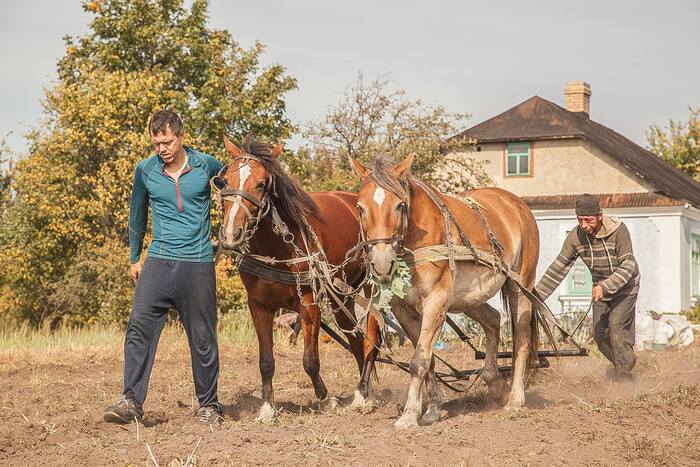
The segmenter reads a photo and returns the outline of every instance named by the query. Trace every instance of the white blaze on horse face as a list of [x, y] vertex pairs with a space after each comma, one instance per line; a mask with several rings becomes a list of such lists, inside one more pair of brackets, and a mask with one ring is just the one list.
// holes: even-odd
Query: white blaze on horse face
[[377, 187], [375, 190], [373, 197], [374, 201], [376, 202], [378, 206], [381, 206], [386, 196], [385, 190], [381, 187]]
[[[238, 189], [243, 190], [245, 183], [251, 174], [252, 170], [250, 166], [246, 163], [241, 162], [237, 170], [239, 170], [239, 185]], [[227, 225], [225, 231], [227, 239], [233, 235], [234, 229], [234, 220], [240, 207], [238, 203], [234, 203], [229, 214]]]

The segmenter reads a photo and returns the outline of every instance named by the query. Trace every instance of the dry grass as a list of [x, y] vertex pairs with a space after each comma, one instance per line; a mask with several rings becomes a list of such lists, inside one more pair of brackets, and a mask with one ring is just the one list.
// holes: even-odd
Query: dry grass
[[[5, 326], [0, 328], [0, 355], [9, 358], [23, 354], [31, 353], [38, 355], [69, 351], [81, 352], [100, 349], [106, 347], [117, 347], [123, 345], [124, 335], [124, 329], [118, 326], [64, 327], [54, 330], [44, 327], [40, 329], [34, 329], [25, 325], [15, 327]], [[256, 342], [255, 331], [248, 313], [226, 314], [220, 318], [218, 334], [220, 343], [227, 345], [248, 345]], [[184, 337], [184, 330], [178, 321], [168, 321], [161, 337], [162, 341], [170, 342], [179, 340]]]

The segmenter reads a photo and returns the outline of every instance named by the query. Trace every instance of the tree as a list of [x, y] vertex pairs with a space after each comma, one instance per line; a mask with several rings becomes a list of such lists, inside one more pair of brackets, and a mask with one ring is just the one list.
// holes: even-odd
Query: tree
[[156, 109], [169, 108], [180, 112], [185, 122], [187, 135], [185, 143], [226, 159], [221, 139], [225, 133], [238, 140], [251, 130], [266, 139], [286, 139], [294, 129], [286, 115], [284, 96], [297, 85], [280, 64], [261, 68], [262, 44], [246, 49], [239, 46], [227, 31], [207, 28], [207, 0], [194, 0], [188, 10], [181, 0], [104, 0], [83, 3], [84, 10], [93, 14], [89, 34], [79, 38], [65, 37], [65, 54], [58, 63], [58, 82], [45, 92], [43, 128], [28, 135], [29, 153], [14, 168], [11, 189], [15, 195], [0, 229], [0, 251], [5, 263], [0, 275], [0, 317], [29, 321], [33, 326], [46, 322], [90, 323], [96, 321], [125, 321], [132, 285], [126, 273], [128, 264], [128, 206], [135, 163], [152, 153], [147, 128], [148, 118]]
[[10, 188], [11, 182], [11, 174], [13, 157], [12, 152], [4, 139], [0, 139], [0, 219], [4, 219], [5, 212], [11, 200], [11, 192]]
[[447, 155], [453, 151], [466, 148], [465, 142], [450, 137], [462, 130], [462, 124], [469, 116], [464, 113], [450, 113], [442, 105], [430, 106], [419, 100], [408, 100], [405, 91], [390, 89], [388, 77], [380, 77], [366, 85], [363, 75], [359, 73], [356, 83], [346, 90], [342, 99], [335, 107], [331, 107], [321, 121], [309, 124], [303, 134], [308, 142], [297, 153], [293, 159], [285, 159], [290, 169], [299, 174], [309, 188], [320, 190], [344, 189], [355, 190], [359, 184], [349, 166], [348, 157], [367, 163], [376, 155], [384, 155], [399, 160], [409, 154], [415, 154], [413, 173], [435, 184], [441, 190], [455, 192], [489, 183], [488, 177], [483, 169], [483, 164], [470, 157]]
[[663, 129], [656, 125], [651, 126], [647, 132], [647, 139], [649, 146], [649, 150], [694, 178], [700, 181], [700, 108], [693, 109], [689, 107], [689, 115], [687, 123], [670, 120], [667, 128]]

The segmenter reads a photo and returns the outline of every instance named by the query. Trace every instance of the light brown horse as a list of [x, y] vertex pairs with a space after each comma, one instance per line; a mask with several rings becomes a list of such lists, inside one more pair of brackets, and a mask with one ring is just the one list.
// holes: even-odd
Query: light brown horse
[[[307, 221], [318, 238], [330, 264], [339, 265], [344, 261], [347, 252], [358, 243], [359, 223], [355, 207], [357, 200], [357, 194], [342, 192], [307, 193], [282, 170], [278, 158], [281, 152], [281, 145], [274, 146], [257, 142], [251, 137], [246, 137], [241, 149], [225, 138], [225, 145], [233, 161], [213, 180], [214, 185], [230, 195], [223, 197], [224, 218], [220, 238], [223, 248], [236, 249], [248, 242], [249, 253], [279, 259], [289, 259], [295, 257], [294, 249], [274, 230], [269, 208], [273, 205], [291, 233], [298, 248], [305, 252], [300, 230], [305, 228], [305, 235], [311, 240], [311, 234], [305, 226]], [[303, 366], [312, 381], [320, 409], [335, 407], [337, 400], [330, 397], [320, 374], [318, 343], [321, 310], [314, 302], [313, 292], [309, 287], [284, 284], [241, 271], [241, 277], [247, 291], [249, 307], [259, 342], [259, 364], [262, 381], [262, 405], [258, 420], [269, 421], [275, 414], [272, 383], [275, 367], [273, 348], [273, 322], [276, 310], [283, 308], [297, 311], [300, 315], [304, 342]], [[345, 333], [361, 374], [352, 405], [363, 405], [368, 395], [371, 376], [377, 352], [375, 344], [381, 344], [376, 320], [372, 319], [368, 322], [367, 339], [364, 343], [361, 334]], [[344, 268], [346, 276], [353, 286], [361, 282], [364, 276], [365, 267], [361, 259], [350, 263]], [[353, 322], [342, 312], [338, 312], [335, 317], [341, 327], [348, 330], [353, 328]], [[300, 263], [294, 270], [303, 271], [308, 269], [308, 263]]]
[[[489, 267], [470, 261], [458, 261], [453, 272], [447, 259], [411, 266], [411, 286], [404, 299], [393, 298], [392, 310], [414, 345], [415, 350], [410, 365], [411, 378], [406, 405], [395, 425], [399, 429], [417, 425], [422, 412], [422, 384], [426, 386], [428, 407], [421, 420], [425, 425], [439, 420], [441, 399], [434, 373], [434, 347], [446, 318], [446, 313], [464, 313], [481, 324], [486, 334], [486, 358], [483, 377], [493, 398], [503, 400], [508, 389], [498, 370], [496, 362], [500, 324], [500, 313], [485, 302], [501, 290], [506, 298], [514, 325], [514, 364], [512, 386], [508, 396], [506, 409], [520, 408], [524, 403], [524, 383], [526, 367], [537, 347], [535, 317], [529, 302], [513, 280]], [[395, 165], [380, 157], [375, 158], [371, 170], [352, 159], [352, 166], [362, 182], [358, 204], [372, 272], [379, 282], [390, 281], [403, 248], [410, 250], [447, 243], [445, 219], [439, 208], [416, 179], [409, 175], [412, 160], [410, 156]], [[529, 290], [533, 290], [539, 251], [539, 233], [534, 217], [525, 203], [513, 194], [496, 187], [468, 191], [468, 196], [477, 202], [488, 226], [503, 247], [502, 258], [507, 267], [517, 272], [521, 283]], [[476, 210], [456, 198], [442, 194], [428, 187], [451, 212], [471, 244], [476, 248], [487, 252], [492, 251], [493, 245]], [[450, 233], [456, 246], [463, 244], [456, 225], [451, 224]]]

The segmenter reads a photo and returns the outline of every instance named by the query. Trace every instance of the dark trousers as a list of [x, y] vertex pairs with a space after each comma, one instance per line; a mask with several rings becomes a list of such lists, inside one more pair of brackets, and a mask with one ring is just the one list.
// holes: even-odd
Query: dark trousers
[[137, 408], [141, 411], [147, 392], [148, 384], [158, 342], [169, 309], [176, 308], [188, 338], [196, 395], [201, 407], [214, 406], [221, 411], [217, 398], [217, 386], [219, 371], [219, 361], [216, 328], [217, 324], [214, 263], [196, 263], [147, 257], [136, 285], [132, 309], [127, 328], [124, 349], [124, 395], [133, 400]]
[[637, 294], [632, 294], [612, 298], [608, 302], [599, 301], [593, 303], [593, 317], [594, 337], [599, 349], [608, 360], [614, 365], [617, 372], [621, 374], [629, 374], [636, 364], [636, 358], [633, 347], [635, 340], [635, 317]]

